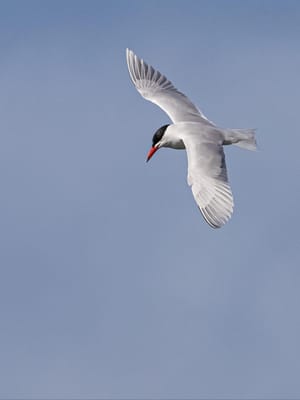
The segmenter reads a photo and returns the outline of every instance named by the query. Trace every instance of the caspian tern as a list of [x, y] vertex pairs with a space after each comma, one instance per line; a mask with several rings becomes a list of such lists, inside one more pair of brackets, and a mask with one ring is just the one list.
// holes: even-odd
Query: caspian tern
[[127, 62], [130, 76], [138, 92], [146, 99], [154, 103], [164, 110], [174, 124], [165, 124], [155, 132], [152, 141], [152, 146], [147, 157], [147, 162], [161, 146], [176, 149], [186, 149], [188, 161], [188, 183], [191, 187], [194, 198], [206, 222], [213, 228], [219, 228], [229, 220], [233, 211], [233, 198], [227, 175], [223, 145], [233, 144], [249, 150], [256, 150], [255, 129], [225, 129], [217, 126], [205, 117], [203, 113], [182, 93], [176, 89], [170, 81], [163, 75], [134, 54], [132, 50], [126, 49]]

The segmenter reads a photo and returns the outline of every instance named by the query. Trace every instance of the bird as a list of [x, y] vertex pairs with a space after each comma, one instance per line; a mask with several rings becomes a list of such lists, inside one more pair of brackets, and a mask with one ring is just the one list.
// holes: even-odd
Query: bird
[[160, 107], [168, 116], [172, 122], [162, 126], [153, 134], [152, 145], [148, 153], [146, 161], [148, 162], [158, 150], [163, 147], [185, 150], [187, 154], [188, 168], [187, 182], [191, 188], [195, 201], [205, 220], [212, 228], [220, 228], [232, 217], [234, 204], [233, 197], [228, 177], [223, 146], [234, 145], [250, 150], [256, 150], [255, 129], [232, 129], [222, 128], [216, 125], [211, 121], [192, 103], [188, 97], [177, 89], [168, 78], [136, 55], [133, 51], [127, 48], [126, 53], [127, 64], [131, 80], [142, 97]]

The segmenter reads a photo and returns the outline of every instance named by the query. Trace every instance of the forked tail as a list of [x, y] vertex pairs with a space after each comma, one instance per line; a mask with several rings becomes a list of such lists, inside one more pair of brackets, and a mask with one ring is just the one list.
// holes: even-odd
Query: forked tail
[[249, 150], [256, 150], [257, 146], [256, 147], [255, 129], [226, 129], [224, 133], [225, 133], [225, 139], [224, 144], [233, 144], [242, 148]]

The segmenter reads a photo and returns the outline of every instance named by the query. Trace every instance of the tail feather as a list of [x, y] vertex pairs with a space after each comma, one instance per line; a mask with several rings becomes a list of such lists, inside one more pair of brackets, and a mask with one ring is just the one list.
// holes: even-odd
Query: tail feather
[[255, 129], [226, 129], [225, 132], [225, 139], [224, 144], [233, 144], [242, 148], [249, 150], [256, 150], [257, 147], [255, 135]]

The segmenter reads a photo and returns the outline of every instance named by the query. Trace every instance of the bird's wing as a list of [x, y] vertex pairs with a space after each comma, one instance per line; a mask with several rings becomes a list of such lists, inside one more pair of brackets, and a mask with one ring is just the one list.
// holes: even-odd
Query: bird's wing
[[204, 218], [209, 225], [214, 228], [218, 228], [225, 224], [232, 215], [234, 203], [230, 186], [228, 180], [224, 153], [222, 144], [222, 139], [216, 135], [207, 134], [201, 135], [197, 134], [187, 134], [183, 139], [186, 148], [188, 160], [188, 183], [191, 187], [195, 200]]
[[184, 121], [188, 121], [201, 122], [209, 125], [213, 125], [213, 123], [207, 119], [183, 93], [179, 92], [167, 78], [159, 72], [139, 58], [131, 50], [126, 49], [127, 62], [130, 76], [138, 92], [146, 99], [157, 105], [167, 113], [167, 114], [174, 123]]

